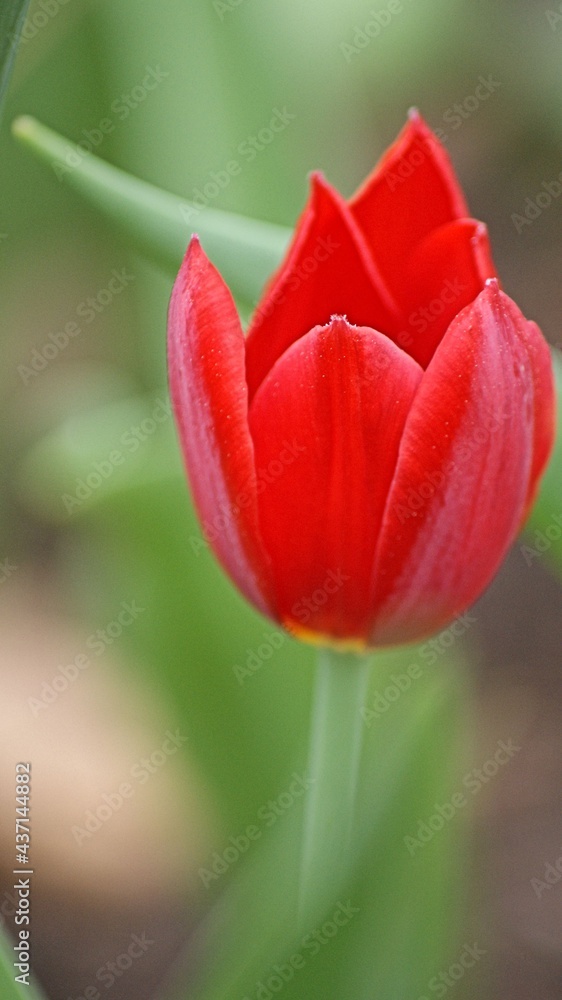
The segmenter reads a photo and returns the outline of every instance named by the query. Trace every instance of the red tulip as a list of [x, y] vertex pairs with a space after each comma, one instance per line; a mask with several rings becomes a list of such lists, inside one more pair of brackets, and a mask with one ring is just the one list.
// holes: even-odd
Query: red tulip
[[419, 639], [444, 626], [477, 598], [492, 579], [527, 514], [552, 447], [554, 431], [554, 389], [549, 349], [539, 330], [500, 289], [491, 259], [486, 228], [471, 218], [446, 153], [415, 112], [404, 130], [356, 195], [348, 203], [318, 174], [313, 176], [311, 195], [285, 260], [269, 284], [245, 338], [230, 291], [193, 236], [174, 287], [169, 314], [169, 367], [172, 399], [189, 478], [205, 534], [226, 571], [255, 607], [304, 638], [361, 646], [386, 645]]

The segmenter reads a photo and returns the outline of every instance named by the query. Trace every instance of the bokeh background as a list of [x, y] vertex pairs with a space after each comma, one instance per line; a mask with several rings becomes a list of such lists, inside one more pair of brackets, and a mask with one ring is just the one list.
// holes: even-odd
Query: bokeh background
[[[311, 678], [312, 652], [284, 638], [249, 609], [216, 567], [194, 521], [167, 405], [164, 327], [172, 277], [145, 260], [10, 136], [10, 121], [29, 113], [75, 142], [96, 137], [97, 155], [190, 200], [235, 158], [243, 166], [208, 204], [291, 226], [305, 201], [307, 172], [319, 168], [349, 196], [416, 106], [441, 134], [457, 168], [475, 217], [486, 220], [505, 289], [543, 330], [556, 351], [562, 351], [562, 191], [527, 225], [514, 220], [562, 171], [562, 12], [555, 0], [396, 0], [392, 4], [365, 0], [169, 0], [153, 5], [136, 0], [34, 0], [31, 5], [4, 116], [0, 145], [0, 299], [2, 303], [0, 557], [2, 801], [0, 913], [10, 927], [13, 760], [33, 762], [34, 963], [48, 998], [83, 996], [100, 968], [128, 950], [133, 933], [154, 942], [100, 994], [141, 1000], [159, 995], [179, 957], [187, 980], [201, 963], [201, 942], [184, 952], [223, 875], [207, 887], [200, 873], [274, 796], [288, 787], [304, 744]], [[451, 867], [466, 871], [470, 903], [462, 912], [461, 940], [478, 940], [487, 957], [455, 990], [507, 1000], [555, 1000], [562, 983], [562, 881], [538, 893], [531, 883], [561, 856], [562, 707], [561, 590], [544, 554], [528, 560], [518, 541], [459, 644], [438, 657], [437, 672], [462, 659], [469, 690], [457, 716], [469, 734], [470, 767], [488, 759], [501, 738], [521, 748], [474, 800], [472, 821]], [[65, 499], [115, 448], [126, 449], [126, 460], [70, 508]], [[124, 781], [134, 792], [95, 832], [75, 833]], [[278, 112], [288, 112], [288, 126], [252, 157], [246, 144]], [[234, 670], [264, 643], [273, 650], [242, 683]], [[374, 11], [388, 13], [377, 37], [362, 34]], [[386, 892], [398, 909], [409, 904], [406, 883]], [[399, 961], [402, 945], [398, 929], [385, 957]], [[447, 753], [447, 739], [435, 731], [433, 757]], [[483, 79], [489, 96], [474, 97]], [[81, 653], [89, 665], [71, 670]], [[75, 336], [60, 335], [70, 322]]]

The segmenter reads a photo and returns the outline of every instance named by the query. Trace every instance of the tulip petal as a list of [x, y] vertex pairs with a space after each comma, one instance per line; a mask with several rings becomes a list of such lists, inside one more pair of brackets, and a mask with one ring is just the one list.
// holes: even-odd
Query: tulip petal
[[447, 153], [416, 110], [410, 113], [410, 120], [369, 177], [350, 201], [350, 207], [366, 238], [375, 260], [394, 295], [400, 296], [404, 275], [402, 266], [418, 244], [434, 230], [449, 222], [469, 216], [467, 205]]
[[221, 277], [205, 255], [197, 237], [193, 237], [173, 288], [168, 321], [168, 349], [170, 390], [186, 466], [200, 519], [216, 555], [247, 598], [266, 614], [273, 614], [267, 557], [260, 545], [257, 511], [257, 484], [253, 443], [249, 433], [247, 390], [244, 371], [245, 357], [244, 336], [232, 297]]
[[351, 323], [367, 325], [386, 332], [397, 327], [399, 312], [373, 263], [368, 247], [345, 201], [318, 173], [312, 176], [312, 189], [308, 204], [298, 224], [294, 240], [285, 260], [256, 310], [247, 335], [247, 379], [251, 400], [262, 381], [275, 362], [289, 346], [315, 326], [327, 323], [334, 314], [345, 314]]
[[[415, 640], [438, 629], [472, 604], [492, 579], [518, 530], [533, 474], [534, 439], [537, 433], [535, 414], [543, 384], [536, 384], [535, 363], [542, 350], [535, 340], [535, 333], [515, 305], [491, 279], [476, 300], [453, 321], [425, 373], [403, 433], [396, 473], [389, 496], [374, 566], [371, 595], [375, 613], [371, 636], [374, 645]], [[544, 460], [546, 434], [543, 428], [539, 435], [537, 466]]]
[[539, 328], [534, 322], [528, 321], [522, 333], [526, 343], [535, 386], [534, 434], [533, 456], [528, 493], [522, 521], [526, 520], [537, 494], [541, 478], [553, 449], [556, 431], [556, 391], [550, 349]]
[[462, 219], [445, 225], [431, 233], [416, 249], [409, 259], [405, 268], [404, 293], [404, 307], [408, 318], [407, 329], [400, 343], [425, 369], [451, 322], [462, 309], [471, 303], [484, 288], [486, 280], [496, 276], [486, 228], [483, 224], [471, 219]]
[[[257, 470], [270, 470], [270, 481], [259, 497], [260, 522], [264, 544], [275, 569], [276, 602], [281, 618], [290, 629], [302, 633], [303, 629], [337, 638], [365, 642], [370, 618], [368, 600], [374, 553], [387, 493], [393, 476], [403, 427], [423, 373], [420, 367], [385, 336], [369, 328], [352, 326], [342, 317], [333, 317], [329, 324], [315, 328], [291, 346], [276, 363], [259, 388], [250, 409], [250, 427], [255, 446]], [[297, 454], [291, 461], [288, 446]]]

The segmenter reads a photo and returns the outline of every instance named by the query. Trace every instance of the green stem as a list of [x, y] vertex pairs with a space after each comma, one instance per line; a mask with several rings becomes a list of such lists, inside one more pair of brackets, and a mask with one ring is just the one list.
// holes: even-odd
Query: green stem
[[331, 872], [342, 869], [352, 839], [363, 727], [360, 709], [364, 703], [369, 675], [370, 659], [364, 656], [322, 648], [319, 653], [313, 701], [307, 777], [313, 782], [305, 801], [305, 814], [301, 863], [299, 915], [304, 931], [311, 904], [326, 892]]

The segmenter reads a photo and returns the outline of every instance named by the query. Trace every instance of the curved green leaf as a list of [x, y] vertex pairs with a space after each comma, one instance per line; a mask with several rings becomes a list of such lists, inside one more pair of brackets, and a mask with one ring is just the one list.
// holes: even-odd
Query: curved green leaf
[[82, 196], [91, 205], [100, 211], [126, 235], [148, 259], [153, 260], [173, 275], [177, 272], [191, 234], [196, 231], [201, 238], [204, 248], [234, 292], [245, 301], [251, 303], [257, 299], [268, 276], [279, 264], [291, 236], [291, 230], [280, 226], [209, 208], [200, 209], [183, 199], [135, 177], [105, 162], [92, 154], [86, 154], [72, 143], [30, 117], [22, 116], [13, 123], [13, 135], [53, 169], [55, 176]]
[[18, 43], [25, 21], [29, 0], [2, 0], [0, 7], [0, 113], [8, 86]]

